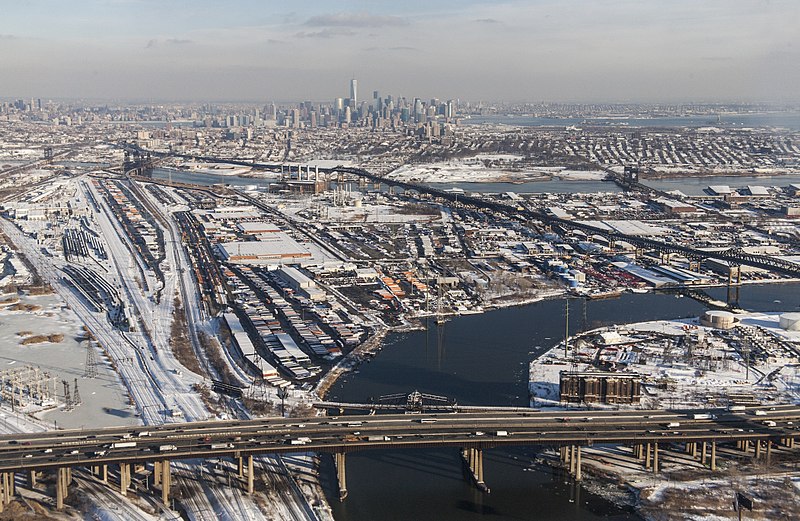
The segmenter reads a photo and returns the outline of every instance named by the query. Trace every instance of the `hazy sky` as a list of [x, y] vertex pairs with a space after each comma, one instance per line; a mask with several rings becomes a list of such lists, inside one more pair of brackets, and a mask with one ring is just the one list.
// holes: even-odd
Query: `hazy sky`
[[385, 94], [477, 100], [586, 101], [800, 100], [800, 0], [539, 0], [495, 2], [487, 0], [304, 1], [224, 0], [0, 0], [0, 97], [69, 97], [202, 100], [326, 100], [347, 95], [350, 75], [359, 79], [360, 98], [370, 97], [373, 89]]

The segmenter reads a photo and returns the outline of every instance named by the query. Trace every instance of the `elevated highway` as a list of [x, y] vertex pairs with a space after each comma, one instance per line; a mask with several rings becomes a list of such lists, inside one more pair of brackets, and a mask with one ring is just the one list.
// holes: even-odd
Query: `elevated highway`
[[[800, 434], [800, 406], [788, 405], [766, 409], [682, 411], [648, 410], [618, 411], [517, 411], [484, 409], [480, 412], [421, 414], [354, 415], [301, 418], [273, 418], [168, 424], [150, 427], [125, 427], [18, 434], [0, 437], [0, 483], [6, 483], [18, 472], [29, 472], [34, 482], [37, 471], [56, 470], [58, 477], [58, 504], [62, 506], [73, 467], [88, 467], [107, 480], [109, 464], [119, 466], [120, 490], [124, 493], [131, 484], [131, 469], [152, 464], [156, 483], [161, 483], [164, 500], [169, 496], [169, 465], [171, 460], [230, 457], [238, 459], [241, 477], [244, 468], [253, 469], [252, 457], [257, 454], [317, 451], [335, 454], [341, 497], [346, 496], [345, 453], [362, 450], [456, 447], [462, 449], [467, 467], [478, 485], [483, 486], [482, 450], [493, 447], [528, 445], [559, 447], [573, 454], [582, 447], [601, 444], [632, 445], [653, 454], [656, 471], [658, 447], [673, 443], [701, 444], [711, 446], [712, 470], [716, 464], [717, 443], [753, 444], [757, 453], [778, 444], [789, 447]], [[247, 491], [253, 493], [253, 471], [247, 472]]]

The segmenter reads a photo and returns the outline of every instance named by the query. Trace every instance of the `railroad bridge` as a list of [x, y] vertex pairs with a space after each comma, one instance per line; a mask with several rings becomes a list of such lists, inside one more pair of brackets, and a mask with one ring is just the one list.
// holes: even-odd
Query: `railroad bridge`
[[[618, 241], [624, 241], [640, 248], [652, 250], [667, 254], [680, 254], [696, 261], [703, 259], [714, 258], [728, 262], [732, 267], [746, 265], [794, 277], [800, 277], [800, 264], [771, 256], [750, 254], [736, 248], [718, 251], [705, 250], [682, 245], [669, 239], [663, 240], [625, 234], [550, 215], [544, 212], [531, 210], [522, 206], [515, 206], [504, 202], [456, 192], [451, 192], [420, 184], [391, 179], [354, 167], [337, 166], [330, 168], [317, 168], [320, 173], [339, 175], [343, 174], [364, 178], [376, 183], [428, 195], [434, 198], [533, 221], [538, 221], [550, 226], [557, 226], [565, 230], [578, 230], [603, 237], [612, 245]], [[167, 157], [171, 156], [210, 162], [221, 162], [252, 167], [274, 171], [282, 171], [286, 166], [282, 164], [261, 163], [203, 156], [192, 156], [183, 154], [147, 151], [130, 144], [123, 144], [123, 148], [131, 154], [149, 154], [153, 157]]]
[[603, 445], [632, 447], [632, 457], [646, 468], [659, 473], [659, 455], [679, 444], [712, 471], [716, 470], [718, 445], [735, 445], [743, 455], [752, 449], [756, 458], [769, 457], [774, 450], [790, 451], [800, 431], [800, 406], [788, 405], [763, 410], [755, 407], [688, 411], [653, 410], [561, 411], [476, 407], [467, 412], [400, 414], [370, 414], [174, 423], [150, 427], [125, 427], [53, 431], [0, 436], [0, 508], [15, 494], [16, 474], [27, 473], [29, 486], [34, 487], [43, 472], [55, 474], [56, 507], [63, 508], [75, 468], [86, 468], [102, 483], [109, 483], [109, 466], [116, 474], [116, 485], [124, 496], [129, 491], [134, 473], [152, 476], [152, 485], [160, 489], [163, 502], [168, 505], [171, 483], [170, 462], [185, 459], [233, 458], [237, 462], [238, 480], [252, 494], [254, 486], [253, 458], [265, 453], [322, 452], [334, 455], [341, 499], [347, 496], [345, 463], [347, 453], [371, 449], [460, 448], [467, 474], [479, 489], [489, 491], [484, 481], [483, 450], [506, 446], [540, 446], [557, 448], [575, 480], [582, 479], [581, 447]]

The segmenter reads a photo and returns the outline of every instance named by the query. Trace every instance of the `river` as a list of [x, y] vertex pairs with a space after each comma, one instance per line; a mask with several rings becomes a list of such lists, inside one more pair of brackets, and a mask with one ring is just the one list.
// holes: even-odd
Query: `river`
[[277, 180], [277, 176], [271, 176], [267, 178], [249, 178], [232, 175], [222, 175], [193, 171], [180, 170], [167, 168], [154, 168], [151, 176], [156, 179], [167, 180], [171, 180], [175, 182], [201, 185], [208, 186], [216, 184], [227, 184], [232, 186], [243, 187], [255, 186], [261, 189], [267, 189], [269, 185]]
[[694, 128], [711, 126], [731, 129], [752, 127], [785, 128], [796, 130], [800, 129], [800, 112], [771, 112], [769, 113], [704, 115], [688, 116], [628, 117], [613, 118], [609, 117], [589, 117], [558, 118], [517, 115], [501, 115], [473, 116], [468, 119], [462, 119], [462, 123], [466, 125], [495, 124], [518, 126], [548, 127], [585, 126], [607, 126], [681, 128]]
[[[569, 481], [566, 477], [542, 465], [532, 463], [536, 455], [536, 448], [494, 449], [485, 452], [485, 479], [493, 493], [481, 496], [462, 477], [459, 455], [454, 449], [389, 451], [379, 450], [347, 454], [348, 499], [340, 504], [335, 493], [335, 477], [330, 460], [324, 459], [322, 478], [337, 521], [428, 519], [452, 521], [486, 519], [609, 520], [624, 521], [638, 519], [637, 515], [615, 508], [610, 502]], [[456, 399], [460, 404], [525, 406], [528, 402], [528, 363], [563, 337], [565, 300], [548, 300], [529, 305], [456, 318], [440, 329], [432, 322], [427, 331], [388, 335], [383, 350], [372, 361], [336, 384], [327, 396], [333, 400], [363, 402], [382, 395], [417, 390]], [[608, 324], [701, 315], [705, 307], [689, 298], [660, 294], [626, 294], [617, 299], [589, 301], [573, 300], [570, 306], [571, 333]], [[800, 305], [800, 284], [748, 286], [741, 288], [740, 303], [746, 309], [762, 311], [797, 310]], [[725, 289], [709, 290], [715, 298], [724, 298]]]
[[696, 196], [705, 195], [704, 189], [711, 185], [726, 185], [734, 188], [738, 188], [753, 185], [771, 187], [786, 187], [791, 184], [800, 184], [800, 174], [782, 174], [773, 176], [688, 176], [676, 178], [652, 179], [645, 179], [640, 182], [645, 185], [663, 191], [678, 190], [687, 195]]

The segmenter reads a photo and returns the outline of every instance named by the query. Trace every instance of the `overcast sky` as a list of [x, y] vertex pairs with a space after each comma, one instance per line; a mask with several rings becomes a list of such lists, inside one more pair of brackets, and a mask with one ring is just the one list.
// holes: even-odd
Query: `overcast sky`
[[800, 0], [539, 0], [495, 2], [487, 0], [304, 1], [224, 0], [0, 0], [0, 97], [70, 97], [151, 100], [327, 100], [348, 95], [348, 81], [353, 74], [359, 81], [360, 98], [364, 99], [377, 89], [383, 94], [475, 100], [630, 101], [800, 100]]

